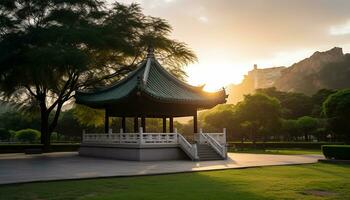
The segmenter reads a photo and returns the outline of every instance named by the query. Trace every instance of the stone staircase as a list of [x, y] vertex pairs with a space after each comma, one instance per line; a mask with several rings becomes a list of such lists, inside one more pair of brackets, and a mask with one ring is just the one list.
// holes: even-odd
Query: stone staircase
[[218, 160], [223, 160], [223, 159], [212, 147], [207, 144], [197, 144], [197, 147], [199, 159], [201, 161]]

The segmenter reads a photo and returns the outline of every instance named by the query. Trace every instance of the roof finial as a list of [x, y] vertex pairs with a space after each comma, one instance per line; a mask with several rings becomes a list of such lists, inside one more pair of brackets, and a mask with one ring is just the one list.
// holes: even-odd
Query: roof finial
[[154, 57], [154, 48], [152, 46], [148, 46], [147, 51], [147, 58]]

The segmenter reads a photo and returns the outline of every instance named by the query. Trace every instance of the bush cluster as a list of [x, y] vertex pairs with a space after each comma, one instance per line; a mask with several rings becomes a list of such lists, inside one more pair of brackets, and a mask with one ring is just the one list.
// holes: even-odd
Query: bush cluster
[[327, 159], [347, 160], [350, 160], [350, 145], [323, 145], [322, 147], [322, 151], [324, 155]]
[[19, 141], [24, 142], [28, 142], [32, 143], [38, 141], [40, 137], [40, 132], [36, 130], [32, 129], [23, 129], [16, 132], [16, 137]]

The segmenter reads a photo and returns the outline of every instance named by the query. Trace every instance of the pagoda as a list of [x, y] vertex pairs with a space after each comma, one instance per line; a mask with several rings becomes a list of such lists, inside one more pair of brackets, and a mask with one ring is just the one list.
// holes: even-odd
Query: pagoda
[[[227, 96], [224, 89], [217, 92], [207, 92], [203, 90], [203, 86], [192, 86], [179, 80], [160, 65], [154, 55], [153, 49], [149, 48], [147, 56], [137, 67], [136, 69], [119, 82], [105, 87], [88, 91], [77, 91], [75, 97], [77, 103], [93, 108], [105, 110], [105, 131], [106, 137], [111, 136], [111, 132], [109, 128], [109, 117], [122, 117], [120, 134], [126, 134], [126, 118], [134, 118], [134, 133], [143, 134], [142, 136], [136, 135], [136, 139], [142, 140], [146, 132], [146, 118], [159, 118], [163, 119], [163, 134], [167, 133], [166, 123], [169, 118], [169, 133], [174, 133], [174, 125], [173, 121], [175, 117], [180, 117], [193, 116], [193, 132], [198, 134], [197, 115], [197, 111], [201, 109], [208, 109], [220, 104], [225, 103]], [[85, 134], [86, 141], [90, 139], [93, 141], [91, 134]], [[113, 142], [120, 144], [121, 140], [121, 136], [119, 136], [119, 141]], [[104, 143], [110, 143], [107, 138]], [[141, 120], [141, 126], [139, 126], [139, 120]], [[102, 135], [97, 136], [101, 139]]]

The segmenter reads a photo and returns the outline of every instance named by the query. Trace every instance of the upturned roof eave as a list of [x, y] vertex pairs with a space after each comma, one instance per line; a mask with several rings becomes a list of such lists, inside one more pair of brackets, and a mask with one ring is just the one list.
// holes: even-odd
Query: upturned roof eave
[[164, 103], [170, 103], [168, 104], [174, 103], [178, 104], [191, 105], [199, 107], [210, 107], [219, 104], [226, 103], [226, 95], [222, 95], [222, 91], [219, 91], [221, 94], [217, 96], [208, 98], [204, 98], [199, 100], [187, 99], [182, 99], [166, 98], [159, 96], [156, 95], [150, 92], [145, 88], [141, 85], [138, 87], [136, 87], [132, 90], [126, 95], [121, 98], [116, 98], [118, 99], [113, 98], [99, 101], [88, 101], [81, 99], [76, 99], [76, 103], [93, 107], [97, 107], [101, 108], [110, 105], [121, 103], [127, 101], [130, 97], [135, 95], [137, 92], [141, 92], [136, 96], [140, 96], [142, 99], [142, 96], [147, 96], [147, 98], [151, 99], [155, 102]]

